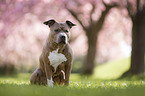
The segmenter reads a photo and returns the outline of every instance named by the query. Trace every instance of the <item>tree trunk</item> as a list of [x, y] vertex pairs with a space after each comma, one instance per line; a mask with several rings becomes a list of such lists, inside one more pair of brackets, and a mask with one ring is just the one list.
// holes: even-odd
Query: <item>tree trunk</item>
[[137, 12], [137, 13], [134, 19], [133, 24], [132, 39], [132, 50], [131, 61], [131, 65], [130, 72], [133, 74], [137, 74], [144, 73], [144, 61], [145, 45], [145, 6], [144, 9], [141, 11]]
[[134, 17], [133, 19], [132, 17], [133, 22], [132, 20], [133, 24], [132, 33], [132, 46], [131, 61], [131, 66], [129, 70], [130, 71], [125, 72], [121, 77], [121, 78], [125, 77], [129, 75], [142, 74], [145, 72], [145, 63], [144, 65], [145, 61], [144, 59], [145, 57], [145, 5], [144, 8], [140, 11], [138, 11]]
[[86, 59], [84, 61], [83, 70], [83, 74], [88, 75], [92, 74], [93, 72], [94, 66], [95, 64], [94, 60], [95, 62], [96, 52], [96, 46], [97, 42], [96, 44], [97, 40], [97, 37], [96, 33], [98, 32], [93, 32], [96, 30], [89, 30], [85, 33], [87, 33], [88, 43], [88, 47]]
[[90, 25], [87, 27], [84, 26], [82, 22], [79, 18], [79, 15], [73, 11], [68, 8], [67, 9], [75, 19], [79, 22], [86, 34], [88, 41], [88, 49], [86, 59], [84, 60], [83, 71], [82, 71], [84, 75], [91, 75], [93, 73], [94, 65], [95, 58], [96, 52], [96, 45], [98, 34], [98, 33], [102, 28], [105, 18], [107, 15], [110, 9], [117, 6], [118, 5], [114, 3], [113, 5], [108, 5], [103, 2], [106, 8], [106, 10], [102, 12], [102, 14], [98, 20], [99, 21], [92, 21], [92, 13], [93, 15], [95, 8], [95, 6], [96, 5], [92, 4], [93, 7], [89, 15], [90, 15]]

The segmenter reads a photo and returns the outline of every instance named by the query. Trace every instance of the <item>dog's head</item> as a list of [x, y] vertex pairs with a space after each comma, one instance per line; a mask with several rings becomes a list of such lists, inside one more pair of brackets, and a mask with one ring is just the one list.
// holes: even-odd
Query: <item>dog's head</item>
[[72, 23], [73, 22], [67, 21], [64, 23], [59, 23], [52, 19], [53, 20], [49, 20], [43, 23], [43, 24], [48, 25], [50, 29], [49, 38], [50, 40], [51, 38], [52, 42], [54, 42], [58, 44], [67, 44], [70, 36], [70, 29], [73, 28], [71, 27], [76, 25]]

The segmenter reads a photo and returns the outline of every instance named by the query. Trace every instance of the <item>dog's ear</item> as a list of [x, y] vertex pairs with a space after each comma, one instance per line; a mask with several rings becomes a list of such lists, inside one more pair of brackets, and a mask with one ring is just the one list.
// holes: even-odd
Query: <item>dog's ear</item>
[[50, 28], [56, 21], [53, 19], [43, 22], [43, 24], [48, 25]]
[[67, 20], [65, 23], [71, 28], [73, 27], [71, 26], [76, 26], [76, 24], [74, 24], [70, 21]]

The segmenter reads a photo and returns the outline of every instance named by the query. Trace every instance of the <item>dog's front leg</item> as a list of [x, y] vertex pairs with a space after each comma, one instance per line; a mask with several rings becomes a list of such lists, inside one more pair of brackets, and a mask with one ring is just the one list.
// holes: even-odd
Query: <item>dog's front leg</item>
[[68, 86], [69, 84], [69, 79], [71, 71], [72, 64], [69, 63], [65, 65], [65, 85]]
[[51, 68], [49, 64], [45, 64], [45, 71], [47, 79], [47, 82], [48, 86], [54, 87], [53, 86], [52, 73], [52, 72]]

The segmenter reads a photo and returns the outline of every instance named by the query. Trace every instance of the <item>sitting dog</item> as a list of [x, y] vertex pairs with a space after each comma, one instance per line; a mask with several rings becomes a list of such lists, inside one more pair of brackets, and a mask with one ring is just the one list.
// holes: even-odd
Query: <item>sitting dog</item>
[[69, 85], [69, 79], [71, 71], [72, 63], [72, 50], [68, 42], [68, 41], [70, 37], [70, 29], [73, 28], [71, 27], [76, 25], [69, 21], [67, 21], [64, 23], [57, 23], [55, 20], [51, 19], [53, 20], [49, 20], [45, 22], [44, 23], [44, 24], [49, 26], [50, 30], [50, 32], [45, 44], [43, 47], [42, 52], [39, 58], [39, 63], [40, 63], [38, 68], [33, 72], [30, 79], [30, 83], [33, 84], [45, 85], [48, 84], [48, 85], [53, 87], [54, 84], [62, 84]]

